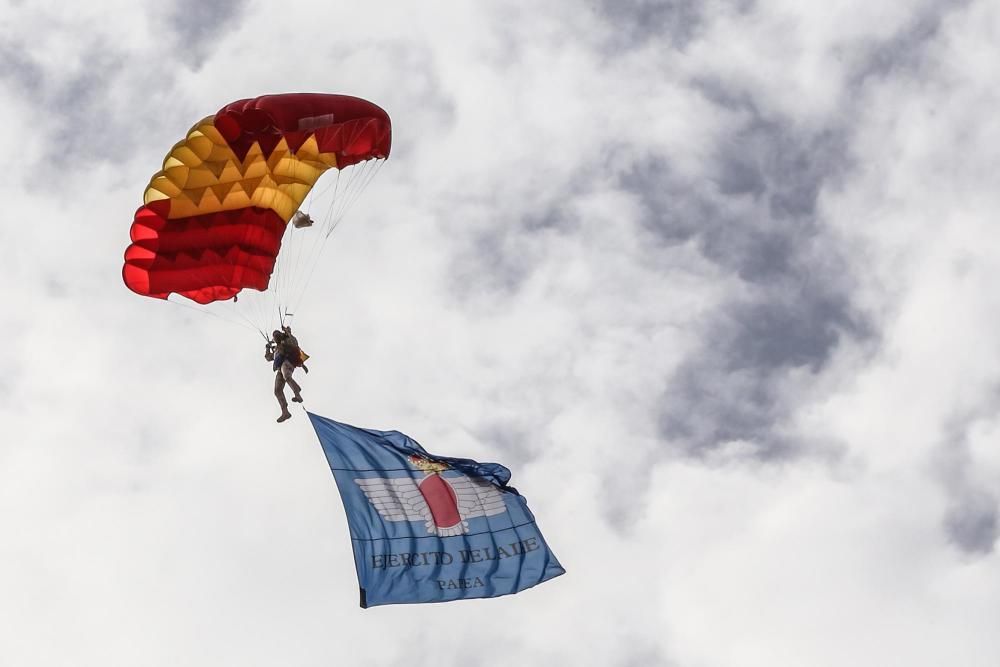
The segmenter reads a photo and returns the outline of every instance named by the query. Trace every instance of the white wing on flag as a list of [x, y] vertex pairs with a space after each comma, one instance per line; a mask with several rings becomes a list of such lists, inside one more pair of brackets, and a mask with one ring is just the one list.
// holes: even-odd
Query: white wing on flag
[[436, 528], [430, 508], [414, 480], [408, 477], [398, 477], [394, 478], [360, 478], [355, 480], [370, 502], [386, 521], [424, 521], [428, 532], [435, 533]]
[[455, 492], [458, 510], [463, 521], [469, 518], [494, 515], [506, 512], [507, 508], [502, 493], [492, 484], [480, 478], [474, 478], [463, 475], [458, 477], [445, 477]]

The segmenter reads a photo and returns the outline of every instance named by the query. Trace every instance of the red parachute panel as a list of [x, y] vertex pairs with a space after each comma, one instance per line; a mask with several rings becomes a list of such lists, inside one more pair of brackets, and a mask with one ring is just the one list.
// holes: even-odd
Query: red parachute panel
[[246, 287], [263, 291], [267, 289], [286, 224], [274, 211], [255, 207], [170, 220], [166, 218], [164, 209], [169, 210], [169, 201], [163, 200], [142, 207], [137, 211], [131, 234], [133, 242], [126, 251], [123, 278], [126, 285], [137, 294], [165, 299], [174, 292], [202, 304], [230, 298]]
[[387, 113], [375, 104], [353, 96], [313, 93], [295, 93], [293, 94], [271, 95], [237, 101], [225, 106], [216, 114], [215, 125], [237, 155], [243, 160], [253, 143], [258, 143], [266, 157], [283, 137], [293, 152], [315, 133], [320, 152], [335, 153], [339, 169], [369, 159], [388, 158], [391, 146], [391, 124]]

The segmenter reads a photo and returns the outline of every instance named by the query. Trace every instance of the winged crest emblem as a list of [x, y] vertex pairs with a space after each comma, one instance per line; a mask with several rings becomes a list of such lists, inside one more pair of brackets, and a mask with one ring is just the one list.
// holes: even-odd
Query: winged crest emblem
[[[354, 480], [377, 511], [387, 521], [401, 521], [422, 522], [428, 533], [446, 537], [465, 534], [469, 531], [468, 519], [496, 515], [508, 511], [502, 493], [492, 484], [480, 478], [472, 477], [451, 469], [447, 464], [412, 455], [409, 462], [424, 473], [423, 478], [400, 477], [386, 478], [359, 478]], [[449, 470], [454, 473], [444, 477], [441, 473]]]

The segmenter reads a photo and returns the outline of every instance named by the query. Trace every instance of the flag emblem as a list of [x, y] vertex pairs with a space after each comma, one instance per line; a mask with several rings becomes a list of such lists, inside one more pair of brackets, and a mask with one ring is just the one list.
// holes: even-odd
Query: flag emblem
[[358, 478], [354, 480], [377, 511], [386, 521], [415, 521], [423, 523], [427, 533], [445, 537], [466, 534], [469, 528], [468, 519], [505, 513], [507, 509], [501, 492], [488, 482], [452, 470], [448, 477], [441, 474], [451, 466], [414, 455], [407, 457], [411, 465], [425, 473], [422, 479], [407, 477], [383, 478]]

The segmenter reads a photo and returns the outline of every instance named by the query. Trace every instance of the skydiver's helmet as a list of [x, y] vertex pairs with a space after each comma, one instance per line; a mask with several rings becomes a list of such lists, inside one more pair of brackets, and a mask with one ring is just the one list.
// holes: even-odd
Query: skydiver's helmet
[[275, 342], [279, 342], [286, 335], [282, 331], [278, 330], [274, 330], [272, 333], [272, 340]]

